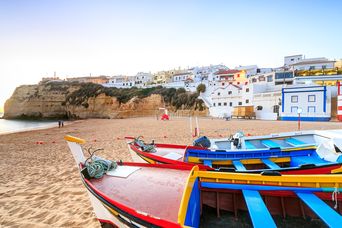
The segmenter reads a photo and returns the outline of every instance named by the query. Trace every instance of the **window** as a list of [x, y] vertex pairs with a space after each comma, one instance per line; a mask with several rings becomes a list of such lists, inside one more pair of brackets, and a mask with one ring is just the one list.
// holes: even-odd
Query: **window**
[[315, 113], [315, 106], [308, 106], [308, 113]]
[[228, 95], [231, 95], [232, 93], [232, 91], [228, 91]]
[[249, 103], [249, 99], [246, 99], [245, 103], [248, 104]]
[[221, 106], [221, 103], [219, 101], [218, 106]]
[[216, 105], [216, 103], [213, 103], [214, 108]]
[[273, 76], [271, 75], [269, 76], [267, 76], [267, 82], [272, 82], [273, 80]]
[[291, 61], [294, 61], [294, 58], [291, 58]]
[[220, 92], [219, 91], [217, 95], [220, 96]]
[[252, 83], [254, 83], [258, 81], [256, 80], [258, 79], [254, 78], [252, 79]]
[[237, 74], [238, 79], [240, 76], [240, 74]]
[[298, 103], [298, 96], [291, 96], [291, 103]]
[[291, 109], [291, 113], [296, 113], [297, 114], [298, 107], [296, 106], [292, 106]]
[[226, 85], [224, 84], [226, 83], [222, 83], [222, 86]]
[[262, 106], [258, 106], [257, 105], [256, 110], [260, 110], [259, 111], [263, 109], [263, 107]]
[[246, 92], [249, 92], [249, 88], [246, 88]]
[[231, 108], [233, 106], [233, 102], [230, 102], [229, 105]]
[[311, 66], [310, 65], [309, 70], [315, 70], [315, 66]]
[[316, 95], [308, 95], [308, 102], [315, 102], [316, 100]]
[[322, 69], [326, 69], [327, 67], [327, 65], [322, 65]]
[[242, 102], [238, 102], [238, 105], [242, 105]]
[[225, 102], [222, 104], [225, 106], [227, 106], [227, 103]]
[[259, 76], [259, 81], [265, 81], [265, 77], [263, 76]]

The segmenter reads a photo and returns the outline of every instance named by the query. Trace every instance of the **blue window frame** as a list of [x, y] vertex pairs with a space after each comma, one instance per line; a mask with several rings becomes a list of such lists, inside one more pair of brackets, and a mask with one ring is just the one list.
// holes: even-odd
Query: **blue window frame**
[[315, 113], [316, 111], [316, 107], [314, 106], [308, 106], [308, 108], [307, 112], [310, 113]]
[[291, 113], [296, 113], [297, 115], [298, 106], [292, 106], [291, 109]]
[[308, 102], [316, 102], [316, 95], [308, 95]]
[[291, 96], [291, 103], [298, 103], [298, 96]]

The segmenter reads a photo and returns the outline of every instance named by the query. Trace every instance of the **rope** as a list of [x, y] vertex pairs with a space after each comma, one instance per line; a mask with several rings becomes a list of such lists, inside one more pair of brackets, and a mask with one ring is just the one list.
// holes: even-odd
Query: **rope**
[[94, 155], [96, 151], [102, 150], [104, 149], [100, 149], [94, 150], [91, 154], [90, 149], [92, 148], [89, 148], [88, 151], [90, 155], [90, 157], [85, 161], [85, 165], [87, 169], [88, 173], [91, 178], [99, 179], [100, 178], [109, 171], [117, 168], [117, 163], [114, 161], [107, 160], [100, 157]]
[[146, 152], [155, 153], [156, 151], [155, 147], [152, 142], [152, 144], [145, 144], [145, 142], [139, 138], [143, 137], [141, 136], [140, 136], [134, 139], [134, 143], [139, 146], [142, 150], [142, 151]]
[[335, 187], [335, 189], [332, 193], [332, 201], [335, 202], [334, 209], [337, 209], [338, 205], [338, 194], [340, 193], [337, 187]]

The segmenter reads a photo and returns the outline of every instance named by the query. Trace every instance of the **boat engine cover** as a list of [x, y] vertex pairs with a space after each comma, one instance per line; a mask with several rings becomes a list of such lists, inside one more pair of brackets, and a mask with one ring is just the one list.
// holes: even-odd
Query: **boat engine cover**
[[202, 136], [202, 137], [197, 138], [199, 139], [194, 140], [193, 145], [196, 146], [207, 148], [209, 148], [211, 145], [210, 141], [206, 136]]

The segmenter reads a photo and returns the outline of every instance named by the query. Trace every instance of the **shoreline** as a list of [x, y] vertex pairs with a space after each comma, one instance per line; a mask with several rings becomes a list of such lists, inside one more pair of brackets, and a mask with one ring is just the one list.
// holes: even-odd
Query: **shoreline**
[[[51, 121], [51, 127], [50, 125], [46, 126], [29, 127], [29, 128], [14, 130], [2, 132], [0, 132], [0, 136], [3, 135], [8, 135], [17, 133], [28, 132], [33, 132], [35, 131], [48, 129], [59, 128], [57, 123], [52, 123]], [[80, 121], [82, 120], [77, 120], [75, 121], [64, 121], [64, 127], [68, 125], [70, 125], [74, 123], [75, 122]]]

